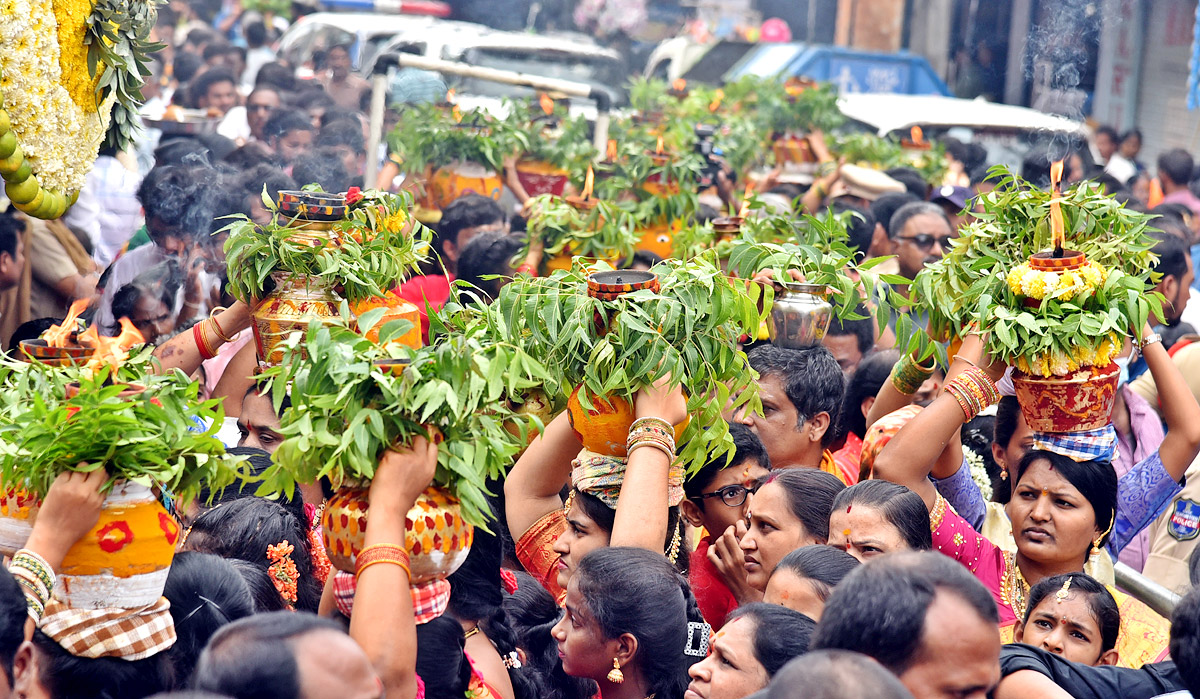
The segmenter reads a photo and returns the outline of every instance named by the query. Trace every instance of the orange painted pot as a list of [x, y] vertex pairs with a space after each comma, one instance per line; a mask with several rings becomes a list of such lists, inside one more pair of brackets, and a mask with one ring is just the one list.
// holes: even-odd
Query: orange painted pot
[[[593, 397], [593, 409], [586, 410], [577, 396], [583, 387], [579, 385], [570, 395], [567, 405], [568, 421], [576, 436], [587, 450], [604, 455], [623, 457], [628, 456], [626, 447], [631, 426], [636, 417], [633, 408], [628, 401], [619, 396]], [[680, 443], [683, 432], [691, 417], [674, 426], [676, 444]]]
[[665, 259], [673, 257], [673, 236], [682, 229], [682, 220], [670, 221], [672, 222], [662, 221], [640, 229], [642, 236], [635, 249], [648, 251], [656, 254]]
[[1012, 376], [1015, 392], [1023, 415], [1030, 428], [1036, 431], [1056, 433], [1083, 431], [1101, 428], [1109, 423], [1119, 381], [1119, 368], [1114, 362], [1105, 367], [1085, 367], [1067, 376], [1055, 377], [1032, 376], [1014, 369]]
[[251, 308], [252, 328], [259, 363], [264, 366], [277, 366], [282, 362], [284, 353], [283, 343], [293, 331], [304, 333], [312, 320], [319, 320], [327, 324], [333, 324], [339, 321], [341, 297], [333, 290], [331, 282], [320, 277], [300, 277], [281, 272], [271, 274], [277, 288]]
[[556, 196], [561, 196], [569, 179], [568, 172], [544, 161], [525, 159], [518, 162], [516, 166], [516, 173], [521, 185], [530, 196], [537, 196], [543, 194], [552, 194]]
[[[473, 540], [474, 528], [462, 519], [459, 503], [446, 489], [432, 486], [425, 490], [407, 514], [405, 546], [410, 558], [411, 586], [446, 578], [461, 566], [468, 554]], [[363, 549], [369, 512], [367, 487], [361, 485], [342, 487], [328, 501], [322, 517], [323, 535], [326, 551], [334, 568], [353, 574], [357, 554]]]
[[788, 163], [813, 163], [817, 160], [806, 137], [801, 137], [793, 134], [789, 134], [777, 138], [772, 145], [772, 149], [777, 164]]
[[25, 546], [34, 525], [41, 502], [37, 497], [21, 489], [8, 489], [0, 493], [0, 554], [10, 558], [19, 550]]
[[416, 349], [423, 345], [419, 309], [415, 304], [393, 293], [389, 292], [386, 296], [374, 297], [354, 305], [352, 309], [355, 315], [359, 316], [370, 310], [381, 306], [387, 309], [381, 319], [366, 333], [366, 337], [375, 343], [379, 344], [379, 335], [381, 328], [389, 322], [397, 320], [408, 320], [412, 326], [402, 335], [392, 341]]
[[467, 161], [456, 161], [435, 170], [429, 181], [429, 188], [433, 204], [442, 210], [456, 199], [467, 194], [478, 194], [498, 201], [502, 195], [503, 183], [498, 174], [478, 163]]
[[56, 599], [75, 609], [136, 608], [154, 603], [161, 597], [180, 533], [180, 526], [166, 511], [150, 488], [129, 481], [119, 481], [106, 497], [98, 523], [67, 551], [54, 590]]

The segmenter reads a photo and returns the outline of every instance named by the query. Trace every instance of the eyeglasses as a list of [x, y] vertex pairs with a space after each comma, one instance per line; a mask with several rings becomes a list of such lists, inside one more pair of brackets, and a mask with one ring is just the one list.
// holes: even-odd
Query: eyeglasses
[[731, 507], [737, 507], [742, 505], [746, 501], [748, 494], [756, 492], [757, 486], [749, 488], [739, 484], [732, 484], [721, 488], [714, 492], [700, 494], [699, 499], [703, 500], [719, 497], [724, 505]]
[[261, 111], [272, 112], [275, 108], [269, 105], [257, 104], [246, 104], [246, 112], [257, 111]]
[[939, 237], [923, 233], [908, 237], [902, 236], [899, 238], [910, 242], [920, 249], [926, 251], [932, 248], [935, 241], [939, 243], [943, 250], [949, 249], [950, 241], [954, 239], [952, 236], [947, 236]]

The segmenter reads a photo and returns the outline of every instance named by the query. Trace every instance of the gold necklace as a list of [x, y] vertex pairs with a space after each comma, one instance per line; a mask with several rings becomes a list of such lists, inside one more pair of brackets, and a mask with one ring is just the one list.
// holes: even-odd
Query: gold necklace
[[1029, 586], [1022, 573], [1016, 560], [1016, 552], [1009, 553], [1009, 564], [1011, 569], [1002, 588], [1008, 598], [1007, 601], [1017, 619], [1024, 619], [1026, 609]]

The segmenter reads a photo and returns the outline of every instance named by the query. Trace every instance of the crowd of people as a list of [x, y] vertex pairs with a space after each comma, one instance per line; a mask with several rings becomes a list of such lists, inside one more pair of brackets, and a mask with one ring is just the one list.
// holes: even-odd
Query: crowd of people
[[[1200, 448], [1200, 307], [1192, 257], [1200, 235], [1200, 174], [1187, 151], [1166, 151], [1152, 170], [1138, 161], [1141, 133], [1099, 128], [1092, 153], [1068, 157], [1067, 182], [1094, 179], [1128, 208], [1152, 213], [1165, 320], [1126, 348], [1113, 422], [1117, 446], [1105, 448], [1031, 431], [1007, 385], [1006, 370], [970, 335], [945, 368], [928, 368], [894, 348], [895, 334], [869, 320], [835, 321], [820, 347], [792, 350], [757, 341], [744, 346], [757, 379], [763, 412], [727, 415], [734, 455], [713, 459], [681, 484], [668, 479], [669, 452], [633, 449], [620, 479], [589, 464], [565, 414], [553, 419], [492, 489], [493, 531], [477, 530], [466, 563], [431, 597], [409, 596], [409, 570], [403, 565], [363, 565], [356, 576], [331, 570], [319, 523], [330, 484], [306, 482], [287, 498], [257, 498], [253, 486], [215, 492], [180, 510], [185, 528], [165, 586], [173, 630], [156, 638], [133, 637], [118, 618], [100, 620], [41, 601], [66, 553], [99, 518], [103, 471], [60, 475], [42, 503], [32, 535], [0, 580], [0, 697], [399, 697], [527, 699], [655, 699], [1200, 696], [1200, 479], [1188, 479]], [[147, 129], [133, 152], [102, 151], [75, 206], [62, 219], [42, 222], [9, 209], [0, 216], [0, 335], [7, 351], [62, 321], [73, 302], [88, 300], [84, 320], [111, 336], [128, 317], [164, 365], [194, 375], [203, 398], [218, 398], [237, 429], [224, 436], [261, 473], [283, 439], [277, 407], [258, 385], [249, 307], [227, 295], [222, 229], [234, 213], [268, 223], [263, 197], [312, 183], [329, 192], [413, 185], [393, 167], [379, 182], [362, 182], [368, 159], [387, 165], [388, 151], [366, 152], [367, 83], [351, 73], [347, 46], [326, 46], [315, 65], [289, 66], [271, 51], [279, 29], [271, 17], [194, 1], [160, 8], [152, 73], [144, 91], [148, 120], [201, 109], [218, 125], [213, 132], [190, 136]], [[995, 187], [981, 148], [947, 140], [948, 179], [930, 183], [914, 170], [830, 165], [809, 187], [767, 183], [760, 197], [778, 211], [848, 211], [850, 242], [864, 258], [891, 256], [881, 267], [911, 278], [946, 252], [979, 196]], [[465, 281], [494, 299], [506, 278], [538, 264], [512, 260], [525, 245], [520, 187], [498, 201], [471, 193], [445, 207], [435, 227], [436, 261], [396, 290], [427, 313], [437, 311]], [[405, 515], [433, 477], [439, 445], [419, 438], [408, 448], [384, 452], [371, 485], [367, 547], [393, 547], [405, 537]], [[654, 386], [639, 392], [633, 408], [639, 423], [674, 425], [687, 417], [682, 393]], [[1169, 619], [1114, 585], [1117, 561], [1181, 597]], [[389, 124], [404, 118], [404, 100], [439, 99], [446, 86], [410, 81], [390, 97]], [[967, 421], [953, 388], [968, 380], [995, 393], [994, 405]], [[1035, 186], [1049, 184], [1049, 160], [1035, 151], [1022, 172]], [[649, 269], [659, 259], [641, 252], [622, 264]], [[292, 585], [276, 574], [284, 558], [296, 569]], [[833, 161], [818, 134], [813, 137], [817, 158]]]

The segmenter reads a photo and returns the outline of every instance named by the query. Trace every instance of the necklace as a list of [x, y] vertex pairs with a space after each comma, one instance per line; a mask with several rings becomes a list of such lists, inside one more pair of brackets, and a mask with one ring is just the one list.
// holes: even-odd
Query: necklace
[[465, 632], [464, 636], [464, 640], [472, 637], [480, 632], [480, 628], [477, 624], [469, 630]]
[[1029, 586], [1018, 566], [1015, 552], [1008, 555], [1004, 582], [1001, 587], [1003, 601], [1009, 605], [1017, 619], [1024, 619], [1026, 609]]

